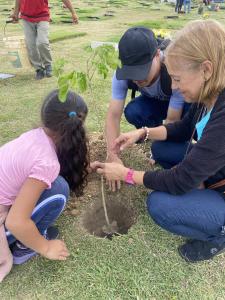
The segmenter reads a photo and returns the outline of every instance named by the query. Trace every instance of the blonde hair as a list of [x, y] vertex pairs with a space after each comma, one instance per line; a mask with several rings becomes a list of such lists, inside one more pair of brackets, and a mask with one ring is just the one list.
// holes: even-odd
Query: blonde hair
[[177, 34], [175, 38], [167, 48], [166, 51], [166, 64], [170, 65], [172, 64], [171, 59], [174, 61], [179, 62], [179, 60], [185, 64], [182, 65], [192, 69], [199, 69], [202, 63], [207, 60], [211, 62], [213, 67], [213, 72], [211, 77], [205, 83], [200, 92], [199, 101], [202, 102], [206, 102], [211, 99], [218, 96], [218, 95], [225, 87], [225, 30], [220, 23], [213, 20], [199, 20], [190, 22], [181, 30]]

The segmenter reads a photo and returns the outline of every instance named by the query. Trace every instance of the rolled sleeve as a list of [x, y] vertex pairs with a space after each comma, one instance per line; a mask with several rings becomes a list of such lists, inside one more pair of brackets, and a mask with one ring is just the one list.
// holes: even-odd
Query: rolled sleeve
[[112, 99], [122, 100], [126, 99], [128, 88], [128, 84], [127, 80], [117, 80], [116, 77], [115, 72], [112, 79]]
[[183, 109], [184, 103], [185, 102], [184, 98], [181, 93], [177, 90], [173, 90], [172, 93], [169, 104], [169, 108], [171, 108], [178, 111], [179, 110]]

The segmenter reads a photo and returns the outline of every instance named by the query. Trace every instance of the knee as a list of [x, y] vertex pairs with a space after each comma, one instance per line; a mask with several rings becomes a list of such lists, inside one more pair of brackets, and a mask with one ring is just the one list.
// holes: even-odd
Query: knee
[[124, 114], [126, 119], [130, 124], [134, 125], [136, 122], [137, 112], [132, 102], [131, 102], [125, 107]]
[[165, 153], [165, 149], [164, 148], [162, 153], [162, 143], [164, 142], [160, 142], [156, 141], [157, 142], [153, 142], [151, 146], [151, 149], [152, 155], [155, 161], [156, 160], [157, 162], [161, 161], [163, 153]]
[[66, 200], [67, 201], [69, 197], [70, 191], [70, 190], [69, 186], [67, 182], [62, 176], [58, 176], [52, 185], [53, 185], [52, 188], [54, 188], [55, 192], [55, 194], [63, 194], [61, 195], [65, 196]]
[[157, 224], [161, 225], [165, 222], [164, 221], [166, 218], [167, 205], [166, 205], [165, 201], [162, 200], [162, 193], [160, 192], [153, 192], [148, 196], [147, 201], [147, 208], [148, 212], [151, 217]]
[[37, 41], [37, 47], [40, 48], [44, 48], [49, 47], [49, 43], [48, 39], [42, 39], [38, 38]]

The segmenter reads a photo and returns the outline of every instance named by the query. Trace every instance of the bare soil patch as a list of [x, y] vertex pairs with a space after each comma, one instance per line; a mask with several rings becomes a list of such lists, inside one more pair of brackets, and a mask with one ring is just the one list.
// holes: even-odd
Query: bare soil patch
[[[112, 239], [112, 235], [107, 233], [104, 229], [106, 225], [104, 210], [102, 205], [101, 184], [100, 176], [94, 173], [89, 175], [88, 181], [88, 185], [85, 190], [83, 196], [78, 198], [71, 198], [71, 199], [67, 207], [66, 213], [74, 216], [75, 217], [79, 217], [82, 229], [88, 233], [97, 237]], [[105, 182], [105, 192], [106, 204], [109, 220], [110, 222], [117, 221], [117, 229], [115, 235], [127, 234], [129, 229], [134, 225], [138, 216], [138, 211], [134, 204], [135, 200], [134, 187], [123, 185], [120, 191], [114, 192], [108, 191], [107, 185]], [[91, 161], [104, 161], [106, 154], [106, 145], [103, 136], [98, 134], [92, 134], [90, 138]], [[138, 157], [138, 161], [146, 162], [146, 153], [144, 153], [142, 144], [135, 147], [127, 151], [123, 160], [125, 163], [127, 159], [130, 164]]]

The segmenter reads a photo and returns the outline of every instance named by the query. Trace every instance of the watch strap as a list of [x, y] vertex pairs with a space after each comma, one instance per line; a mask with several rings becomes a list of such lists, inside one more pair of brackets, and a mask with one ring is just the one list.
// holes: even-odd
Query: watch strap
[[126, 183], [132, 185], [136, 184], [135, 183], [133, 179], [134, 170], [132, 169], [128, 169], [127, 176], [126, 174], [125, 181]]

